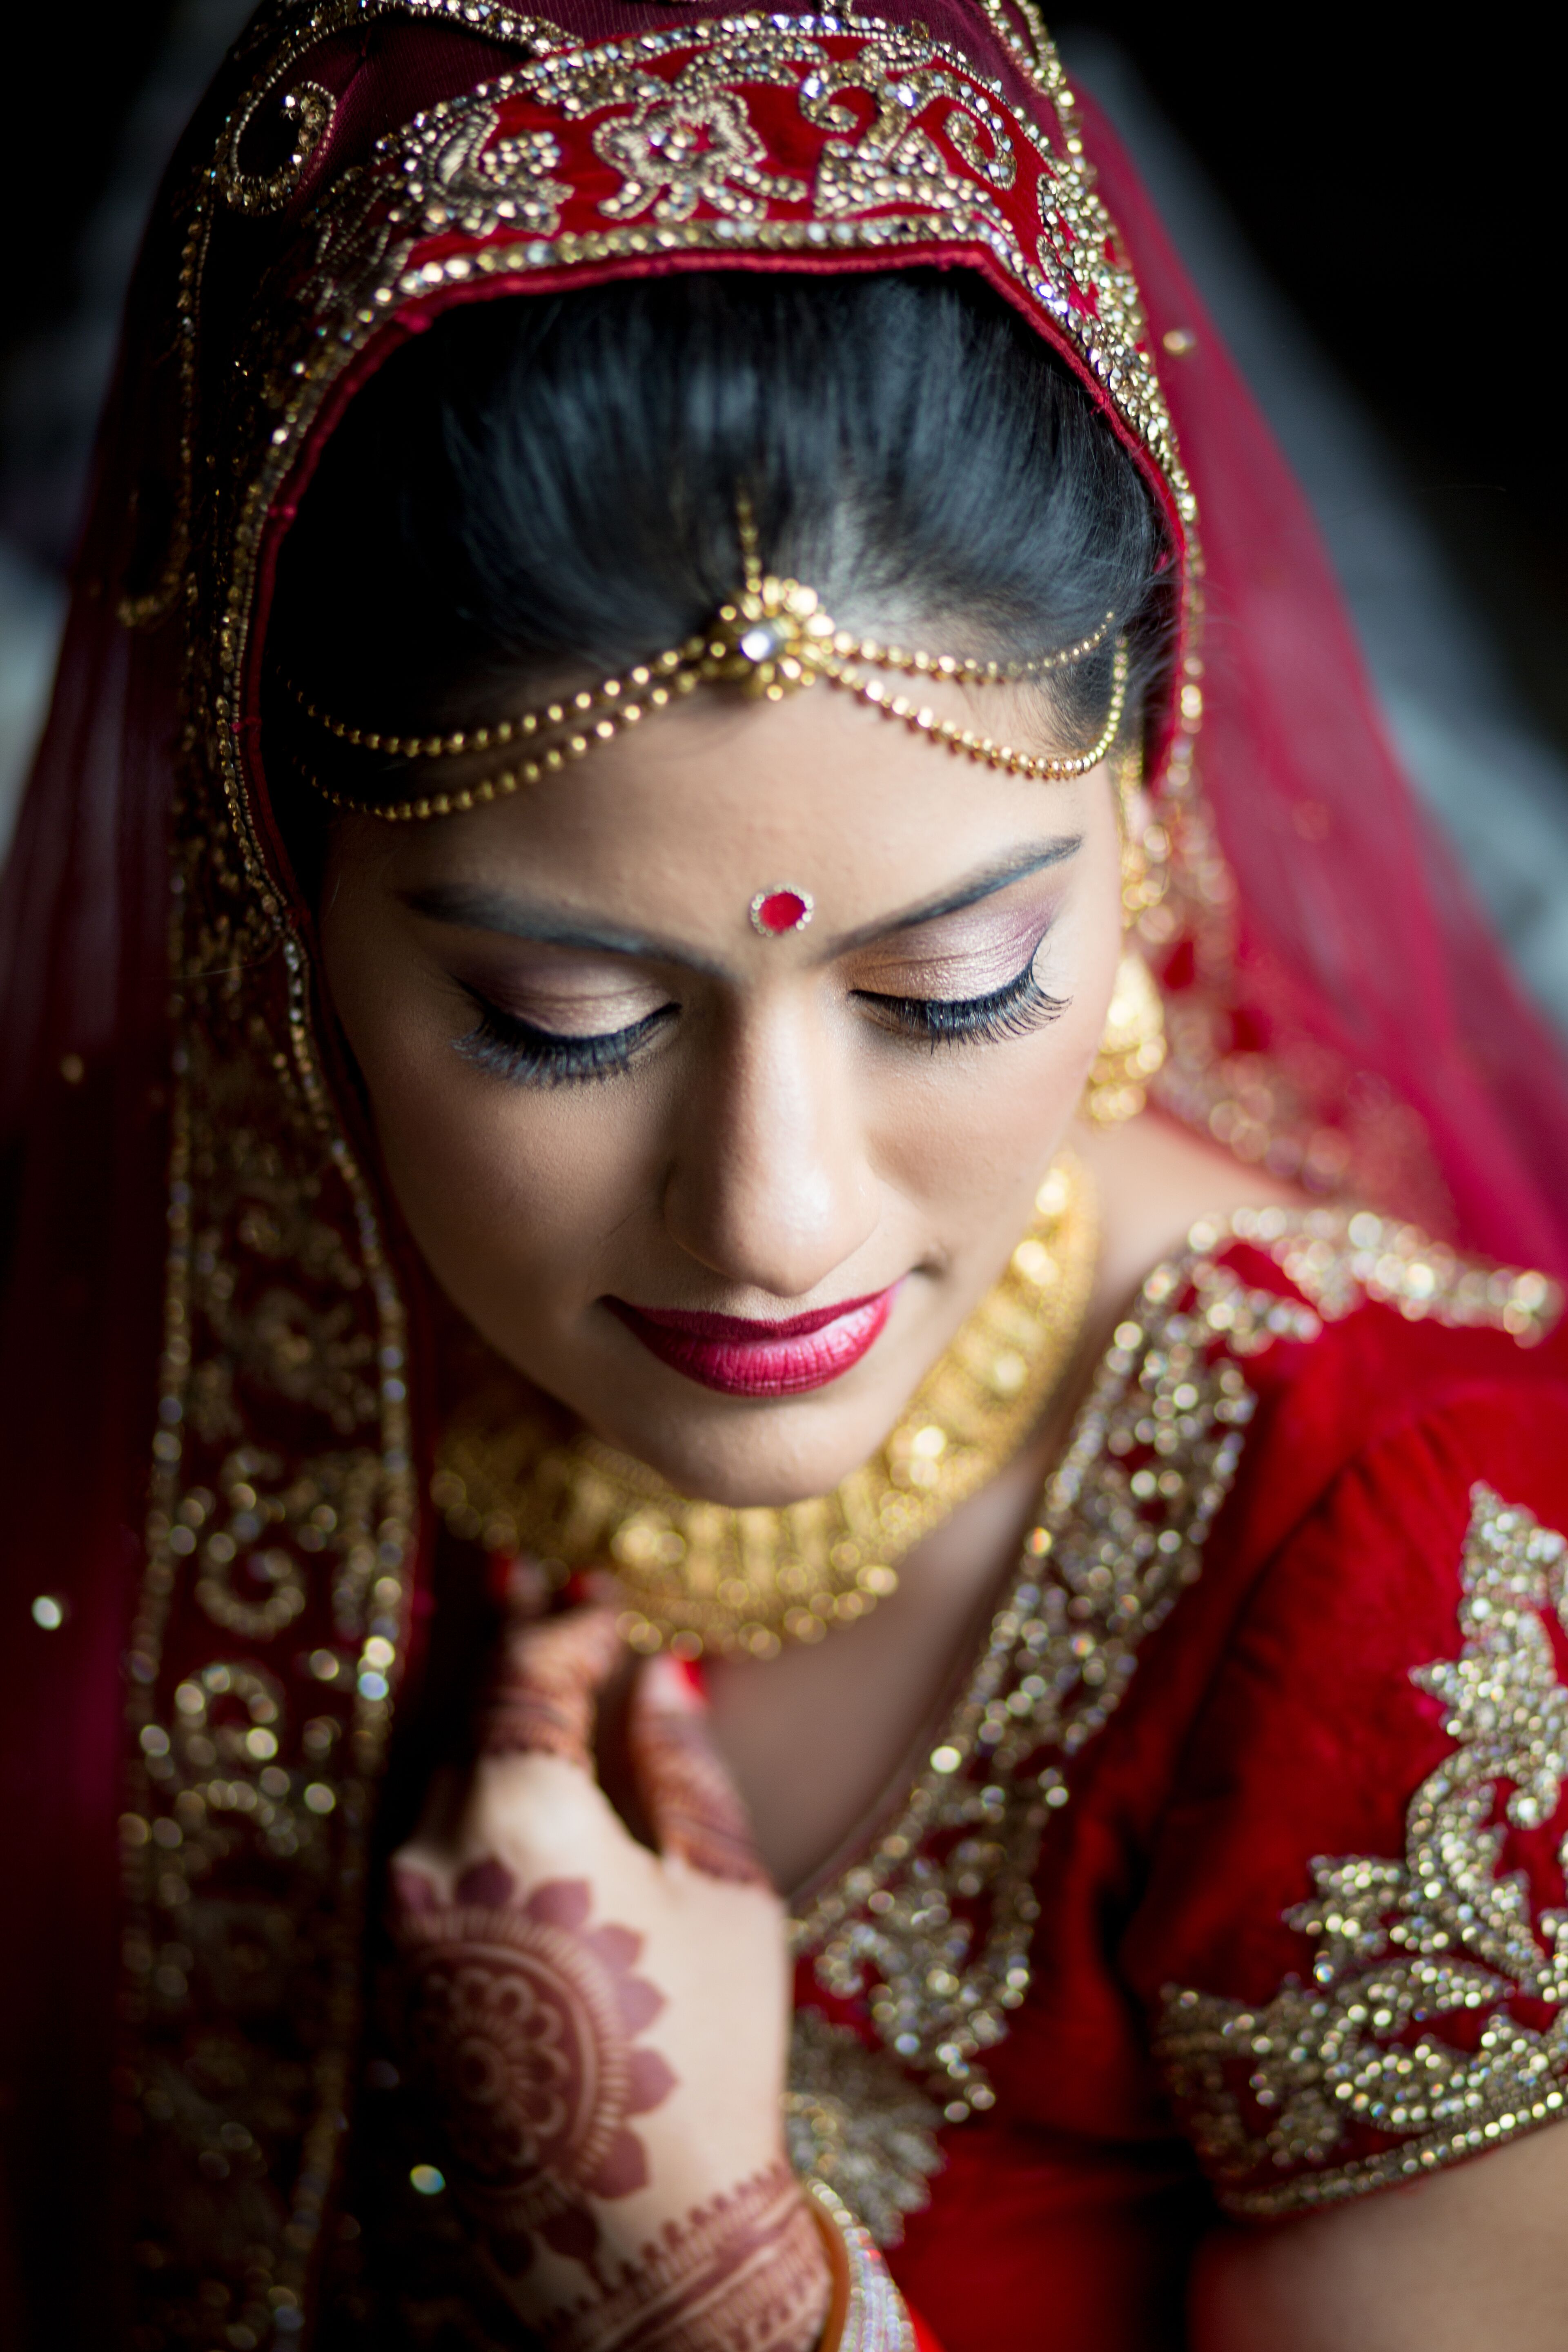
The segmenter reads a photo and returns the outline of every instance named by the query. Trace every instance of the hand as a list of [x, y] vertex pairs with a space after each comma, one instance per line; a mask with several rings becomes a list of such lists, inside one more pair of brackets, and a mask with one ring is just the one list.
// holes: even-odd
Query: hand
[[790, 1990], [782, 1908], [754, 1855], [742, 1805], [708, 1737], [701, 1701], [669, 1659], [644, 1663], [633, 1686], [628, 1737], [634, 1776], [659, 1852], [633, 1839], [594, 1778], [591, 1745], [597, 1693], [625, 1654], [609, 1612], [589, 1609], [516, 1633], [481, 1726], [480, 1754], [466, 1790], [444, 1792], [393, 1866], [393, 1927], [403, 1961], [408, 2068], [436, 2104], [448, 2140], [450, 2177], [501, 2288], [524, 2321], [569, 2352], [805, 2352], [817, 2341], [829, 2295], [828, 2258], [784, 2153], [781, 2115]]

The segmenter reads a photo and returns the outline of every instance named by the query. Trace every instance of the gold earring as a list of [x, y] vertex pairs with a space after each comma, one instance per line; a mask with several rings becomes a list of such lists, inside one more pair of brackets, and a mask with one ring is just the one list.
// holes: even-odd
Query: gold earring
[[1148, 1084], [1164, 1063], [1166, 1045], [1163, 1003], [1145, 961], [1135, 950], [1125, 950], [1119, 964], [1105, 1029], [1087, 1083], [1083, 1101], [1084, 1113], [1094, 1124], [1110, 1127], [1136, 1116], [1145, 1107]]
[[[1148, 1085], [1165, 1061], [1166, 1043], [1163, 1001], [1147, 964], [1139, 950], [1125, 946], [1118, 968], [1104, 1033], [1087, 1082], [1081, 1108], [1095, 1125], [1112, 1126], [1136, 1116], [1145, 1107]], [[1140, 825], [1137, 796], [1142, 783], [1142, 757], [1137, 747], [1129, 747], [1117, 771], [1118, 809], [1121, 844], [1121, 895], [1123, 925], [1130, 932], [1147, 910], [1161, 904], [1168, 886], [1170, 846], [1165, 828], [1153, 821]]]

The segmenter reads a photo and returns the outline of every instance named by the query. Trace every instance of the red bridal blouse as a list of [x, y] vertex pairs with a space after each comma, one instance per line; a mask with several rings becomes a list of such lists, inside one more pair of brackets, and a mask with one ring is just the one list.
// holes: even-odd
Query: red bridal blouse
[[[1542, 1333], [1554, 1304], [1542, 1279], [1477, 1269], [1377, 1217], [1256, 1213], [1196, 1235], [1189, 1256], [1157, 1271], [1116, 1334], [981, 1661], [903, 1814], [864, 1858], [802, 1909], [794, 2126], [889, 2217], [930, 2189], [889, 2259], [910, 2304], [949, 2352], [1142, 2351], [1184, 2341], [1184, 2271], [1198, 2237], [1226, 2215], [1258, 2225], [1414, 2179], [1561, 2117], [1568, 2067], [1568, 1922], [1561, 1848], [1567, 1828], [1568, 1351]], [[938, 2086], [923, 2118], [910, 2105], [919, 2078]]]

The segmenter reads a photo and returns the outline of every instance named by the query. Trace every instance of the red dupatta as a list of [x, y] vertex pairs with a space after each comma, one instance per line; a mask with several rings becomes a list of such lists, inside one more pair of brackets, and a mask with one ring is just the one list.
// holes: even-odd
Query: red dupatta
[[[243, 36], [176, 157], [146, 244], [107, 423], [56, 699], [0, 902], [0, 1144], [12, 1253], [0, 1337], [11, 1643], [4, 1738], [17, 1885], [4, 2023], [11, 2340], [206, 2344], [220, 2326], [292, 2344], [309, 2323], [353, 2085], [370, 1828], [420, 1602], [426, 1428], [417, 1269], [392, 1223], [315, 984], [312, 938], [273, 836], [253, 713], [272, 561], [310, 469], [348, 399], [389, 351], [446, 305], [668, 268], [965, 267], [983, 273], [1086, 382], [1161, 501], [1180, 580], [1184, 628], [1168, 703], [1152, 720], [1150, 772], [1173, 837], [1175, 888], [1145, 924], [1173, 1029], [1165, 1108], [1312, 1190], [1358, 1192], [1498, 1255], [1568, 1269], [1568, 1091], [1556, 1049], [1517, 991], [1394, 764], [1308, 512], [1113, 139], [1068, 90], [1023, 0], [922, 0], [871, 16], [751, 16], [578, 0], [544, 23], [483, 0], [277, 0]], [[661, 177], [649, 129], [673, 106], [701, 121], [705, 163], [685, 189]], [[26, 1614], [34, 1594], [58, 1595], [66, 1622], [50, 1632]]]

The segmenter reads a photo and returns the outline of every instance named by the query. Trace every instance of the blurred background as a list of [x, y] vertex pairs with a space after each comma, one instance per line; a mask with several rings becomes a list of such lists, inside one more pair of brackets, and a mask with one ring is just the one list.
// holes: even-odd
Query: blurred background
[[[1115, 118], [1236, 355], [1308, 489], [1351, 603], [1384, 706], [1415, 782], [1453, 836], [1535, 995], [1568, 1031], [1568, 492], [1551, 353], [1564, 226], [1557, 77], [1519, 30], [1491, 26], [1479, 54], [1397, 12], [1351, 18], [1087, 5], [1076, 0], [1054, 25], [1070, 69]], [[111, 361], [119, 305], [158, 176], [180, 128], [252, 0], [81, 0], [30, 17], [32, 105], [11, 109], [0, 157], [1, 215], [26, 226], [12, 247], [0, 341], [0, 856], [47, 698], [93, 425]]]

